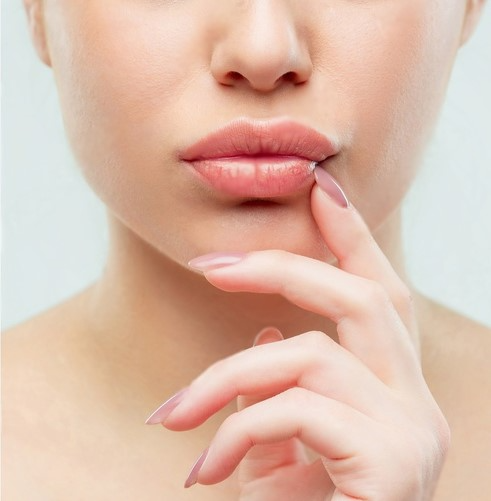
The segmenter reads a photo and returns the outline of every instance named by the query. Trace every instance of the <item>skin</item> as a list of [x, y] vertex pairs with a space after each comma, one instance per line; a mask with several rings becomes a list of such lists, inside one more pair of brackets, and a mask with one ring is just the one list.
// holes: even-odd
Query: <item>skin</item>
[[[376, 2], [310, 1], [308, 10], [301, 1], [212, 2], [208, 1], [173, 2], [24, 0], [33, 40], [41, 60], [53, 70], [70, 144], [88, 183], [106, 205], [112, 243], [102, 278], [82, 292], [3, 335], [5, 465], [5, 499], [69, 499], [75, 486], [82, 499], [133, 499], [165, 493], [173, 499], [285, 499], [295, 484], [299, 499], [477, 499], [490, 491], [486, 465], [489, 446], [490, 330], [440, 306], [415, 291], [405, 273], [401, 241], [400, 204], [414, 177], [440, 108], [456, 54], [474, 30], [484, 1], [470, 0]], [[291, 198], [276, 206], [251, 207], [215, 196], [189, 176], [178, 162], [177, 151], [237, 116], [260, 118], [289, 116], [340, 140], [341, 152], [328, 167], [352, 203], [347, 210], [336, 205], [316, 186], [309, 197]], [[187, 266], [188, 259], [214, 251], [248, 253], [238, 265], [196, 272]], [[161, 429], [142, 424], [164, 398], [191, 384], [191, 389]], [[210, 452], [197, 478], [202, 485], [184, 491], [181, 486], [194, 457], [211, 443]], [[321, 460], [307, 465], [301, 452]], [[266, 326], [276, 327], [262, 332], [252, 349], [253, 338]], [[257, 458], [271, 458], [267, 468]], [[351, 437], [349, 452], [341, 446]], [[248, 452], [251, 441], [260, 445]]]

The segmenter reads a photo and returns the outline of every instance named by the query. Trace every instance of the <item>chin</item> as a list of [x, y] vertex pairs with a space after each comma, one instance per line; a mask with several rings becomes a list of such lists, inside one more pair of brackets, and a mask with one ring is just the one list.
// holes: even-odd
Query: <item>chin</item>
[[330, 262], [335, 261], [334, 257], [323, 241], [318, 230], [310, 211], [310, 204], [306, 203], [304, 207], [281, 205], [269, 205], [261, 203], [250, 203], [222, 213], [205, 222], [198, 233], [193, 236], [197, 245], [191, 245], [197, 252], [193, 257], [213, 252], [247, 252], [274, 249], [283, 250], [312, 258]]

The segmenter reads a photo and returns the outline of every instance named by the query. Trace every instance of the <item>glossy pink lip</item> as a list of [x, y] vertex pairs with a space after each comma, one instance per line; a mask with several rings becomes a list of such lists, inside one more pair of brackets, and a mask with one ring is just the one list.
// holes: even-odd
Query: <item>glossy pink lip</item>
[[241, 117], [207, 136], [181, 152], [179, 157], [187, 162], [203, 181], [219, 192], [235, 197], [268, 198], [293, 195], [311, 187], [314, 181], [312, 173], [314, 163], [321, 162], [336, 154], [338, 150], [334, 143], [324, 135], [309, 127], [290, 120], [280, 119], [265, 121], [252, 121]]

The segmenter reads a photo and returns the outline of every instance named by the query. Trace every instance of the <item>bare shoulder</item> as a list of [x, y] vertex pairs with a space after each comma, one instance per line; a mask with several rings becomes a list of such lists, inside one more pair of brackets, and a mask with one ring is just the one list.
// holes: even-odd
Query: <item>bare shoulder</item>
[[[491, 384], [491, 328], [431, 300], [425, 307], [423, 315], [424, 322], [421, 329], [422, 343], [422, 357], [423, 367], [428, 381], [434, 385], [439, 392], [448, 396], [455, 395], [455, 391], [461, 387], [465, 390], [468, 399], [482, 395], [486, 385]], [[451, 380], [454, 387], [449, 387]]]
[[425, 377], [432, 392], [449, 423], [452, 434], [452, 441], [446, 464], [435, 499], [440, 500], [462, 499], [485, 500], [491, 490], [491, 479], [489, 475], [489, 454], [491, 444], [491, 328], [437, 303], [431, 301], [422, 306], [424, 322], [421, 329], [422, 341], [422, 360]]
[[72, 326], [79, 310], [80, 306], [87, 294], [93, 286], [91, 286], [67, 298], [61, 302], [33, 316], [22, 322], [2, 331], [2, 345], [9, 348], [20, 345], [27, 340], [31, 341], [49, 333], [57, 325], [60, 329]]
[[42, 493], [43, 479], [37, 477], [42, 470], [38, 465], [47, 463], [47, 454], [53, 446], [54, 439], [57, 435], [56, 424], [63, 414], [60, 394], [66, 393], [66, 389], [71, 383], [68, 377], [60, 377], [60, 374], [70, 374], [62, 368], [71, 364], [66, 353], [66, 340], [77, 326], [77, 310], [83, 293], [79, 293], [52, 308], [2, 332], [2, 478], [2, 499], [32, 499], [33, 485], [38, 489], [36, 499], [50, 499], [50, 495]]
[[89, 287], [53, 307], [32, 317], [25, 321], [2, 332], [2, 391], [7, 410], [20, 398], [25, 398], [27, 391], [32, 399], [54, 373], [56, 369], [68, 362], [66, 358], [66, 347], [81, 324], [81, 311]]
[[60, 348], [77, 326], [77, 313], [83, 293], [79, 293], [49, 309], [32, 317], [25, 321], [2, 332], [2, 374], [4, 383], [3, 395], [8, 405], [10, 401], [11, 392], [24, 393], [34, 381], [42, 382], [51, 372], [51, 368], [61, 359]]

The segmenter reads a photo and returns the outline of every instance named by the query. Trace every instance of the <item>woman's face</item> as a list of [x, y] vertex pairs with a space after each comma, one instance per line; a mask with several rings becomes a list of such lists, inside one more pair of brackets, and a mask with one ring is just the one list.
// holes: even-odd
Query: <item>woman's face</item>
[[88, 182], [114, 215], [131, 230], [174, 261], [182, 263], [197, 255], [215, 251], [283, 248], [314, 257], [328, 256], [318, 237], [310, 212], [308, 193], [283, 199], [278, 203], [244, 204], [244, 199], [223, 197], [199, 181], [178, 157], [181, 150], [212, 131], [239, 117], [264, 120], [285, 117], [314, 128], [338, 142], [339, 152], [326, 167], [338, 181], [373, 230], [381, 227], [408, 189], [441, 104], [453, 61], [460, 44], [466, 6], [464, 0], [119, 0], [44, 0], [47, 48], [59, 93], [67, 132], [76, 157]]

